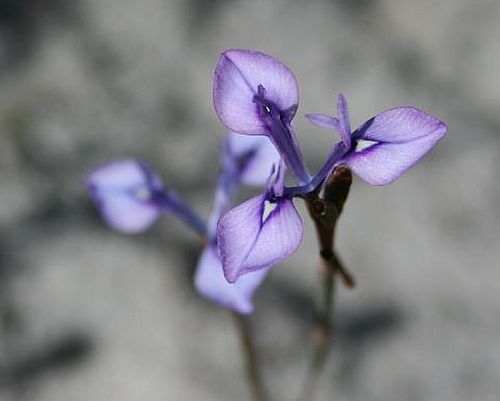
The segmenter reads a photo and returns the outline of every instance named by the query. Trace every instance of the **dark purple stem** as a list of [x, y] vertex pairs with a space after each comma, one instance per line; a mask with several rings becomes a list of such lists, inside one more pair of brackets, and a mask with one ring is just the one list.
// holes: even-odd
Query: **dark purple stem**
[[333, 149], [330, 153], [325, 162], [321, 168], [318, 172], [307, 184], [299, 186], [291, 187], [286, 187], [284, 190], [284, 196], [292, 197], [299, 196], [303, 196], [309, 193], [317, 190], [322, 184], [333, 169], [335, 165], [348, 151], [342, 143], [338, 143]]
[[191, 228], [197, 232], [201, 237], [205, 237], [207, 232], [207, 226], [204, 220], [195, 212], [179, 197], [174, 192], [169, 191], [167, 192], [161, 192], [155, 196], [155, 202], [166, 212], [171, 212], [179, 218]]

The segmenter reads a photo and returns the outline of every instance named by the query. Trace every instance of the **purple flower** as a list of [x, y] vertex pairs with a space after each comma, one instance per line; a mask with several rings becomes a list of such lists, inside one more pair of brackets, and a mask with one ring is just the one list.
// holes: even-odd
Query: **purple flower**
[[252, 297], [254, 292], [262, 282], [267, 274], [267, 270], [261, 270], [245, 275], [236, 282], [230, 283], [224, 276], [221, 259], [217, 245], [216, 228], [220, 218], [228, 209], [236, 191], [241, 183], [262, 185], [268, 177], [275, 162], [279, 160], [279, 156], [270, 141], [264, 137], [246, 137], [229, 133], [223, 144], [221, 154], [222, 166], [217, 185], [213, 209], [209, 221], [207, 231], [207, 244], [199, 260], [195, 275], [195, 286], [200, 294], [217, 303], [242, 314], [247, 314], [253, 311]]
[[[95, 169], [87, 178], [87, 186], [102, 217], [115, 230], [125, 233], [139, 233], [150, 227], [162, 214], [167, 212], [179, 218], [204, 238], [207, 243], [199, 261], [195, 276], [195, 286], [202, 295], [239, 313], [250, 313], [253, 309], [252, 296], [272, 266], [290, 256], [301, 243], [303, 232], [303, 223], [293, 204], [293, 197], [311, 198], [317, 196], [327, 178], [338, 165], [345, 164], [370, 184], [381, 185], [392, 182], [412, 166], [444, 136], [447, 126], [441, 121], [412, 106], [405, 106], [385, 111], [370, 119], [352, 133], [347, 103], [342, 94], [338, 97], [336, 117], [319, 114], [305, 115], [313, 124], [340, 132], [341, 141], [332, 147], [321, 169], [311, 178], [304, 161], [292, 124], [298, 105], [298, 92], [296, 80], [291, 71], [282, 63], [270, 56], [256, 51], [232, 49], [222, 54], [216, 67], [213, 92], [215, 109], [222, 123], [231, 131], [224, 142], [221, 153], [221, 168], [216, 188], [213, 208], [207, 224], [176, 195], [164, 186], [158, 175], [145, 163], [129, 159], [112, 162]], [[229, 210], [236, 192], [241, 185], [265, 186], [264, 192]], [[285, 174], [288, 167], [299, 184], [293, 187], [285, 187]]]
[[163, 212], [162, 204], [158, 201], [157, 194], [163, 191], [163, 185], [157, 175], [144, 163], [134, 160], [119, 160], [96, 168], [87, 178], [87, 186], [94, 201], [101, 215], [108, 225], [118, 231], [125, 233], [139, 233], [150, 227]]
[[225, 276], [230, 283], [243, 279], [242, 275], [270, 267], [291, 255], [301, 243], [303, 232], [303, 223], [292, 202], [291, 198], [283, 196], [283, 182], [285, 169], [283, 164], [270, 181], [266, 192], [242, 203], [225, 214], [219, 222], [217, 232], [218, 243]]
[[206, 227], [204, 222], [180, 199], [172, 191], [167, 191], [158, 175], [144, 162], [132, 159], [124, 159], [107, 163], [93, 170], [86, 178], [87, 187], [102, 217], [110, 227], [122, 233], [133, 234], [142, 232], [149, 228], [164, 212], [171, 212], [180, 218], [198, 233], [204, 234]]
[[330, 155], [315, 181], [324, 179], [336, 164], [346, 164], [358, 175], [368, 183], [374, 185], [384, 185], [390, 183], [399, 177], [419, 160], [445, 135], [447, 127], [445, 123], [412, 106], [397, 107], [378, 114], [367, 121], [351, 134], [347, 103], [343, 95], [338, 95], [338, 118], [317, 114], [311, 114], [305, 115], [311, 122], [319, 126], [340, 132], [342, 143], [334, 147]]
[[263, 270], [246, 276], [234, 284], [230, 284], [224, 277], [216, 241], [216, 227], [221, 215], [227, 211], [236, 192], [241, 184], [254, 185], [264, 185], [275, 164], [279, 163], [280, 157], [273, 144], [265, 137], [247, 137], [230, 133], [223, 144], [221, 155], [221, 166], [212, 213], [206, 225], [182, 200], [164, 186], [158, 174], [144, 162], [131, 159], [127, 159], [110, 162], [93, 170], [86, 179], [88, 189], [102, 217], [110, 227], [120, 232], [129, 234], [144, 232], [164, 213], [170, 212], [182, 220], [198, 233], [205, 237], [207, 244], [201, 255], [195, 274], [195, 286], [202, 296], [244, 315], [253, 311], [252, 295], [268, 273]]
[[221, 121], [228, 129], [239, 134], [252, 135], [265, 135], [269, 137], [296, 177], [301, 185], [308, 182], [310, 178], [292, 128], [291, 123], [298, 106], [298, 91], [295, 77], [287, 67], [273, 57], [257, 51], [234, 49], [223, 53], [220, 58], [215, 70], [213, 94], [215, 110]]
[[408, 106], [396, 108], [380, 113], [363, 124], [352, 133], [347, 103], [343, 96], [339, 94], [337, 106], [338, 117], [316, 114], [305, 115], [313, 124], [340, 132], [342, 141], [333, 146], [323, 166], [311, 179], [306, 167], [291, 123], [298, 106], [298, 92], [295, 78], [289, 69], [271, 56], [256, 51], [232, 49], [223, 53], [216, 67], [214, 81], [214, 106], [220, 120], [229, 129], [239, 134], [267, 136], [276, 147], [282, 159], [294, 174], [300, 185], [295, 187], [284, 188], [284, 166], [278, 170], [274, 183], [264, 193], [245, 202], [231, 210], [220, 219], [217, 230], [218, 245], [226, 279], [232, 283], [244, 278], [245, 274], [268, 268], [292, 254], [300, 243], [303, 230], [302, 222], [292, 203], [292, 198], [296, 196], [306, 197], [313, 192], [318, 192], [326, 179], [336, 166], [345, 164], [366, 181], [375, 185], [388, 184], [400, 176], [415, 163], [443, 137], [447, 126], [441, 121], [414, 107]]

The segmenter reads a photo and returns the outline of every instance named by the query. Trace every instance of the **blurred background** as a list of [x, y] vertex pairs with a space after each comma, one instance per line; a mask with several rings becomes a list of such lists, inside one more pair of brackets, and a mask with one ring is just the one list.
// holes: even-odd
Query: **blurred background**
[[[196, 236], [171, 217], [165, 217], [147, 234], [129, 238], [106, 229], [88, 200], [81, 180], [94, 165], [118, 157], [133, 156], [146, 160], [201, 213], [208, 215], [217, 171], [218, 140], [225, 133], [212, 108], [212, 74], [220, 52], [229, 47], [255, 48], [274, 55], [294, 70], [300, 86], [301, 102], [295, 127], [311, 170], [317, 169], [337, 136], [308, 125], [302, 115], [307, 112], [334, 113], [337, 92], [348, 97], [353, 127], [387, 108], [411, 103], [448, 122], [448, 136], [415, 168], [389, 187], [371, 187], [356, 178], [339, 227], [337, 248], [359, 283], [355, 290], [339, 289], [332, 352], [320, 382], [318, 400], [443, 401], [498, 400], [500, 392], [500, 188], [497, 174], [500, 145], [500, 2], [493, 0], [450, 0], [426, 1], [386, 0], [252, 1], [234, 0], [0, 0], [0, 400], [68, 401], [191, 400], [249, 400], [238, 344], [230, 314], [196, 295], [191, 278], [200, 248]], [[293, 400], [300, 387], [309, 353], [308, 340], [318, 288], [317, 244], [313, 228], [308, 222], [301, 251], [276, 268], [257, 294], [253, 322], [267, 383], [275, 400]]]

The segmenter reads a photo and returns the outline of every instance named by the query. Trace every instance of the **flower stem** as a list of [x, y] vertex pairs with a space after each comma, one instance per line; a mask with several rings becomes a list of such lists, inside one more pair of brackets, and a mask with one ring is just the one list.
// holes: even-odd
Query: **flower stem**
[[248, 321], [244, 316], [235, 312], [231, 312], [237, 328], [241, 343], [242, 351], [245, 358], [245, 368], [248, 382], [252, 395], [253, 401], [264, 401], [268, 400], [262, 380], [255, 346]]
[[313, 330], [312, 342], [313, 348], [312, 355], [299, 401], [311, 401], [314, 399], [317, 387], [317, 384], [325, 363], [329, 348], [332, 329], [332, 311], [334, 303], [335, 283], [335, 271], [325, 264], [322, 273], [323, 296], [321, 310], [316, 325]]
[[322, 264], [321, 276], [322, 286], [322, 300], [312, 339], [313, 352], [300, 398], [301, 401], [312, 401], [316, 391], [317, 383], [323, 369], [330, 346], [330, 342], [333, 329], [332, 316], [336, 283], [336, 273], [340, 274], [347, 287], [354, 287], [354, 280], [341, 263], [334, 250], [334, 237], [336, 224], [341, 213], [349, 191], [352, 180], [351, 172], [347, 167], [339, 166], [332, 173], [325, 185], [323, 199], [319, 199], [317, 191], [310, 193], [306, 199], [308, 210], [315, 224], [318, 237]]

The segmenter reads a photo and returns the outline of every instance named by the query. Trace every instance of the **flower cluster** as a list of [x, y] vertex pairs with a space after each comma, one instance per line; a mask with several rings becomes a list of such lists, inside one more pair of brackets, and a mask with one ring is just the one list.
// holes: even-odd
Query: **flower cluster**
[[[253, 310], [252, 295], [271, 267], [290, 256], [300, 245], [303, 234], [303, 224], [292, 199], [319, 192], [327, 179], [337, 166], [345, 165], [371, 185], [383, 185], [392, 182], [412, 166], [434, 146], [446, 133], [446, 124], [413, 106], [398, 107], [379, 113], [352, 131], [346, 98], [339, 94], [336, 117], [320, 114], [307, 114], [306, 118], [313, 124], [339, 133], [341, 140], [333, 145], [319, 171], [311, 176], [305, 163], [292, 123], [298, 107], [298, 89], [294, 75], [286, 66], [271, 56], [257, 51], [234, 49], [222, 53], [215, 70], [213, 93], [215, 110], [222, 123], [229, 131], [224, 140], [220, 158], [221, 164], [212, 211], [207, 224], [175, 194], [164, 186], [157, 174], [143, 162], [132, 160], [115, 161], [95, 169], [87, 178], [88, 188], [102, 216], [111, 227], [121, 232], [136, 233], [144, 231], [165, 211], [175, 214], [204, 238], [206, 244], [199, 261], [195, 276], [195, 285], [199, 292], [208, 298], [239, 313], [249, 313]], [[259, 186], [262, 190], [260, 194], [232, 208], [232, 202], [238, 188], [243, 185]], [[295, 182], [295, 186], [285, 186], [285, 177], [288, 169]]]

